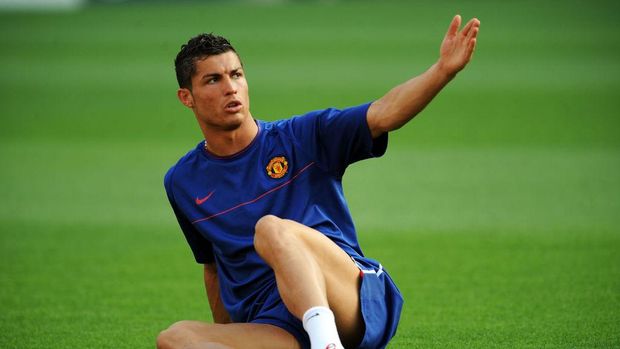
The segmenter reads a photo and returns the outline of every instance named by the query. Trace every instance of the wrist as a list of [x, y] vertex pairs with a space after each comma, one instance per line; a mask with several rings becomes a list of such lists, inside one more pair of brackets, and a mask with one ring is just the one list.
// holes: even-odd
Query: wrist
[[430, 69], [434, 70], [434, 74], [439, 78], [446, 81], [447, 82], [451, 80], [457, 75], [458, 71], [456, 71], [445, 65], [443, 61], [440, 59]]

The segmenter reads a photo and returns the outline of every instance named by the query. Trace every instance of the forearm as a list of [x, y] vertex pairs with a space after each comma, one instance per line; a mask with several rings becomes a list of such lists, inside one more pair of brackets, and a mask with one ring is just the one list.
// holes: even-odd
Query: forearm
[[455, 75], [447, 72], [441, 67], [439, 63], [436, 63], [425, 72], [395, 87], [377, 101], [373, 102], [368, 111], [368, 121], [373, 138], [390, 131], [400, 128], [413, 118], [427, 106], [430, 102]]
[[215, 323], [228, 323], [232, 322], [229, 315], [224, 306], [220, 298], [219, 281], [218, 279], [215, 265], [207, 265], [206, 263], [205, 267], [204, 278], [206, 291], [208, 300], [212, 314], [213, 319]]
[[472, 57], [476, 43], [480, 22], [475, 18], [469, 21], [459, 33], [461, 18], [458, 14], [453, 19], [440, 47], [440, 56], [438, 62], [422, 74], [394, 88], [370, 106], [367, 116], [368, 125], [374, 138], [384, 133], [400, 128], [423, 110], [426, 106], [456, 74], [466, 66]]

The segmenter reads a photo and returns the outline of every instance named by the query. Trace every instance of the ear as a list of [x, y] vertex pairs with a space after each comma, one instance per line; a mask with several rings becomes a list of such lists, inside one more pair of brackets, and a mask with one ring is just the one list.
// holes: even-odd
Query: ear
[[193, 108], [194, 107], [194, 103], [193, 96], [190, 90], [186, 88], [179, 88], [177, 91], [177, 96], [181, 103], [185, 105], [185, 106], [189, 108]]

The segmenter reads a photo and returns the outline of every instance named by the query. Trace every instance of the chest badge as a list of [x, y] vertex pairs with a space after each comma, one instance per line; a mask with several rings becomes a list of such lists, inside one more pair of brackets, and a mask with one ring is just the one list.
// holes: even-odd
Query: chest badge
[[284, 156], [278, 156], [271, 159], [266, 167], [266, 170], [269, 177], [276, 179], [282, 178], [286, 174], [288, 170], [288, 162]]

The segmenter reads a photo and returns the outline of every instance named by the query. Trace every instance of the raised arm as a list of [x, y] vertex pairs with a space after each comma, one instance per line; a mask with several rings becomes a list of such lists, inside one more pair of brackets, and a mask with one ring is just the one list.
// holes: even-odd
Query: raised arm
[[213, 318], [215, 323], [231, 323], [230, 317], [223, 305], [220, 298], [219, 281], [217, 274], [217, 270], [215, 262], [210, 264], [204, 264], [204, 278], [207, 295]]
[[458, 14], [453, 19], [440, 47], [440, 56], [438, 61], [425, 72], [392, 89], [385, 95], [373, 103], [368, 110], [367, 118], [373, 139], [384, 133], [400, 128], [419, 113], [459, 71], [465, 67], [471, 58], [475, 47], [480, 24], [478, 19], [471, 19], [459, 33], [461, 18]]

